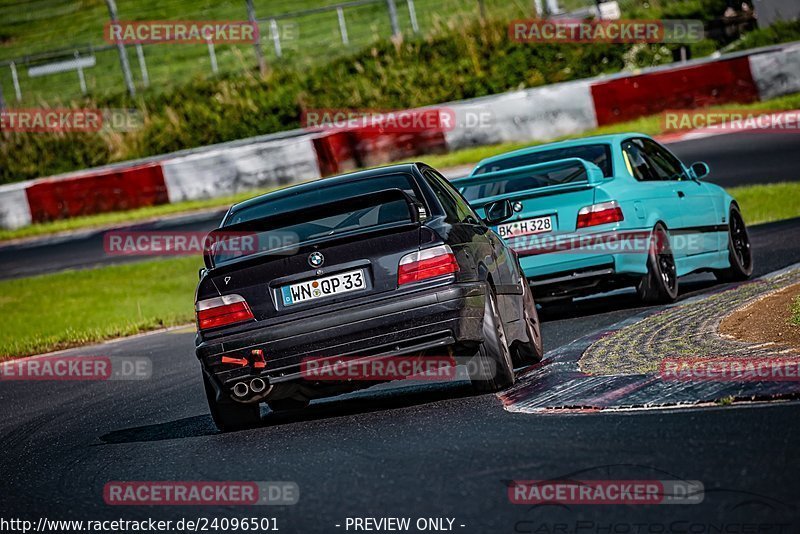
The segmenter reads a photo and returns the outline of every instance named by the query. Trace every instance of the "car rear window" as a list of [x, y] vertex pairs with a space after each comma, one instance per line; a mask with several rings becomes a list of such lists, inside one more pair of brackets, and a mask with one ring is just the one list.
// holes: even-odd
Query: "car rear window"
[[512, 168], [548, 162], [570, 158], [580, 158], [595, 164], [601, 169], [605, 177], [612, 177], [611, 153], [609, 144], [589, 144], [577, 146], [546, 150], [506, 158], [491, 162], [474, 170], [473, 176]]
[[554, 164], [554, 168], [547, 169], [540, 171], [521, 171], [517, 173], [513, 172], [502, 179], [492, 180], [490, 176], [485, 183], [478, 183], [462, 186], [460, 189], [464, 197], [469, 201], [513, 193], [562, 184], [585, 181], [588, 179], [585, 166], [577, 162], [564, 162], [563, 165]]
[[[254, 221], [256, 228], [251, 230], [254, 240], [261, 248], [248, 253], [263, 252], [295, 246], [306, 241], [366, 228], [408, 221], [410, 216], [406, 200], [395, 200], [331, 215], [316, 217], [306, 211], [302, 217], [277, 226], [271, 225], [268, 231], [260, 232], [257, 226], [259, 220], [288, 214], [300, 210], [389, 189], [399, 189], [415, 199], [419, 198], [414, 188], [413, 178], [407, 174], [394, 174], [341, 183], [321, 184], [317, 187], [305, 187], [268, 197], [258, 204], [247, 206], [232, 213], [225, 222], [225, 228]], [[213, 253], [215, 266], [232, 261], [245, 254], [224, 252], [224, 245]]]

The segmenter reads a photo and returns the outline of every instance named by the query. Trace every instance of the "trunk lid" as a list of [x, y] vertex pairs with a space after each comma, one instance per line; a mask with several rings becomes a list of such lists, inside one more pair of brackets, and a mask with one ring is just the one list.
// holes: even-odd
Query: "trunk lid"
[[506, 240], [514, 236], [572, 232], [576, 230], [578, 210], [595, 202], [595, 188], [606, 180], [598, 166], [577, 157], [555, 161], [515, 168], [458, 179], [453, 182], [481, 216], [485, 215], [484, 208], [488, 203], [505, 199], [510, 200], [516, 215], [493, 228]]

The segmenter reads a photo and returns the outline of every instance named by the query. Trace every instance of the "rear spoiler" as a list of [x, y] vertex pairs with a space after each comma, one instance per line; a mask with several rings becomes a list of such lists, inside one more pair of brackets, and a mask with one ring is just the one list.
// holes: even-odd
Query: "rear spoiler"
[[458, 189], [469, 185], [476, 185], [490, 183], [499, 180], [508, 180], [523, 175], [528, 175], [547, 172], [572, 167], [576, 167], [576, 171], [586, 174], [586, 181], [568, 182], [542, 187], [542, 191], [554, 188], [559, 188], [575, 183], [596, 186], [603, 182], [604, 176], [602, 170], [595, 164], [580, 158], [566, 158], [558, 160], [508, 169], [456, 179], [450, 182]]
[[214, 264], [211, 247], [216, 243], [224, 240], [226, 234], [234, 235], [251, 233], [255, 234], [281, 228], [290, 224], [295, 224], [347, 213], [361, 209], [378, 206], [401, 200], [405, 201], [409, 214], [410, 223], [419, 225], [421, 214], [425, 213], [423, 205], [398, 188], [391, 188], [343, 199], [339, 199], [328, 202], [305, 207], [301, 209], [246, 221], [236, 224], [224, 226], [211, 231], [205, 238], [203, 250], [203, 257], [206, 268], [213, 268]]

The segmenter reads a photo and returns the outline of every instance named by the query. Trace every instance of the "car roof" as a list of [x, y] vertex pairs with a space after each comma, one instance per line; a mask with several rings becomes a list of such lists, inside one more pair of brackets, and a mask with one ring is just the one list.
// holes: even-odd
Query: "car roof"
[[259, 205], [264, 202], [315, 189], [319, 187], [350, 182], [374, 177], [400, 173], [406, 173], [413, 174], [419, 163], [405, 163], [380, 167], [333, 176], [313, 180], [296, 185], [292, 185], [275, 190], [235, 204], [230, 209], [227, 215], [231, 215], [243, 209], [253, 206]]
[[504, 153], [481, 160], [476, 166], [476, 168], [484, 165], [516, 156], [534, 153], [552, 149], [565, 148], [593, 144], [615, 144], [632, 137], [650, 137], [648, 135], [636, 132], [624, 132], [620, 133], [599, 135], [566, 140], [527, 147]]

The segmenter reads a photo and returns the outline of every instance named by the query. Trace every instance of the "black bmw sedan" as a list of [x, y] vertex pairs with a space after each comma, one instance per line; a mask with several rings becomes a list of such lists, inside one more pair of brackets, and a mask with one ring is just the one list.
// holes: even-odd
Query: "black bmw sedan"
[[543, 357], [539, 323], [533, 297], [515, 254], [489, 227], [510, 217], [513, 211], [507, 200], [486, 207], [487, 219], [483, 221], [441, 174], [421, 162], [391, 166], [332, 177], [275, 191], [232, 206], [217, 229], [208, 236], [196, 299], [197, 333], [196, 348], [212, 418], [221, 431], [254, 426], [260, 419], [260, 403], [265, 402], [275, 411], [301, 409], [311, 400], [373, 385], [377, 379], [344, 374], [324, 375], [307, 372], [311, 361], [350, 366], [369, 361], [387, 362], [401, 358], [462, 358], [476, 392], [495, 391], [514, 384], [514, 368], [538, 362]]

